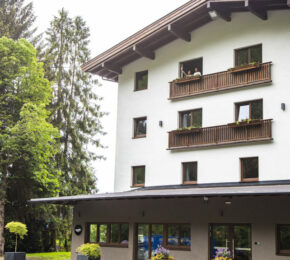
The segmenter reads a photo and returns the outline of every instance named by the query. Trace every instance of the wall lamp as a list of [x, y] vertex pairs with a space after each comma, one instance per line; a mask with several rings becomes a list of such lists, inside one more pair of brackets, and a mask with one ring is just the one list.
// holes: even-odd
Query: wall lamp
[[286, 109], [286, 104], [285, 103], [281, 103], [281, 108], [284, 112]]
[[208, 13], [212, 20], [216, 20], [218, 17], [218, 15], [216, 11], [214, 10], [210, 11]]

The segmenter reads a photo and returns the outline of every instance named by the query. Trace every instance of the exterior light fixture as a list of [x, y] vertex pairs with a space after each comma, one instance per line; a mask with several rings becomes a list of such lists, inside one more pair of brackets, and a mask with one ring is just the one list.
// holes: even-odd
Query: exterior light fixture
[[206, 202], [210, 199], [209, 198], [205, 196], [204, 198], [204, 202], [205, 200]]
[[286, 109], [286, 104], [285, 103], [281, 103], [281, 108], [284, 112]]
[[231, 205], [233, 203], [230, 201], [225, 201], [225, 205]]
[[214, 10], [210, 11], [208, 13], [212, 20], [216, 20], [218, 17], [217, 12]]
[[159, 126], [162, 127], [163, 127], [163, 121], [159, 121]]

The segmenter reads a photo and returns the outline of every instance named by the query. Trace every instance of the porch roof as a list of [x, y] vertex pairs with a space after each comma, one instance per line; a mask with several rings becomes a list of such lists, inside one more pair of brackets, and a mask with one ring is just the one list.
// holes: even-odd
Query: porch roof
[[122, 192], [93, 194], [89, 195], [82, 195], [61, 197], [41, 198], [36, 198], [29, 201], [31, 203], [41, 203], [62, 204], [73, 205], [78, 202], [87, 201], [114, 200], [137, 199], [149, 199], [172, 198], [208, 197], [231, 196], [252, 196], [275, 195], [290, 195], [290, 180], [288, 181], [272, 181], [252, 183], [232, 183], [210, 184], [188, 185], [153, 186]]

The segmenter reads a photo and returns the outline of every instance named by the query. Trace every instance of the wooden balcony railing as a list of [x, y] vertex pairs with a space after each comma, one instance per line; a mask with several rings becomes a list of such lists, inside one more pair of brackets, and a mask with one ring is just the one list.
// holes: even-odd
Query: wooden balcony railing
[[257, 85], [271, 82], [271, 62], [269, 62], [260, 64], [259, 68], [250, 69], [237, 72], [227, 71], [211, 74], [201, 76], [200, 79], [195, 79], [184, 82], [178, 82], [174, 81], [170, 82], [170, 98], [168, 98], [172, 100], [192, 96], [204, 94], [214, 92], [221, 91], [238, 88], [245, 87], [253, 85]]
[[246, 143], [272, 140], [271, 124], [272, 119], [256, 121], [252, 123], [242, 123], [239, 125], [235, 125], [235, 123], [225, 125], [188, 130], [189, 131], [182, 131], [176, 130], [169, 132], [169, 150], [191, 148], [206, 147], [222, 145], [232, 145], [242, 143]]

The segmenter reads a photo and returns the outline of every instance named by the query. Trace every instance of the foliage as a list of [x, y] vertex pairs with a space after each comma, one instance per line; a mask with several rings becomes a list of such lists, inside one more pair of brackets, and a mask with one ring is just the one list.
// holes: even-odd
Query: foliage
[[9, 230], [9, 232], [19, 236], [22, 240], [23, 239], [25, 235], [26, 235], [28, 231], [26, 225], [20, 222], [8, 222], [10, 223], [6, 224], [5, 228]]
[[33, 12], [33, 7], [32, 3], [24, 4], [25, 0], [0, 0], [0, 37], [6, 36], [7, 37], [16, 40], [23, 38], [33, 41], [37, 41], [40, 37], [33, 38], [33, 35], [37, 29], [32, 27], [36, 17]]
[[99, 245], [98, 244], [88, 243], [86, 244], [84, 244], [79, 247], [78, 247], [76, 251], [80, 254], [87, 256], [91, 259], [96, 259], [101, 256], [101, 250]]
[[171, 256], [170, 255], [170, 254], [169, 250], [159, 245], [157, 249], [155, 250], [154, 254], [155, 256], [151, 259], [154, 260], [169, 259], [175, 259]]
[[17, 252], [17, 239], [19, 235], [20, 239], [23, 239], [25, 235], [26, 235], [28, 231], [26, 225], [20, 222], [16, 222], [12, 221], [14, 222], [10, 222], [4, 227], [10, 231], [8, 232], [15, 234], [16, 238], [15, 247], [15, 252]]
[[71, 253], [69, 252], [53, 252], [49, 253], [36, 253], [26, 254], [27, 260], [64, 260], [71, 259]]
[[220, 248], [216, 250], [215, 259], [216, 260], [230, 260], [231, 256], [231, 254], [230, 250], [222, 248]]
[[[46, 108], [50, 103], [52, 96], [51, 82], [44, 78], [44, 72], [42, 64], [37, 61], [36, 55], [36, 51], [30, 43], [23, 39], [16, 42], [3, 36], [0, 40], [0, 235], [0, 256], [3, 251], [3, 237], [2, 237], [4, 222], [4, 208], [5, 204], [12, 203], [10, 200], [6, 201], [7, 195], [11, 188], [10, 183], [18, 183], [21, 187], [19, 192], [16, 188], [13, 193], [20, 193], [22, 189], [22, 182], [34, 184], [30, 194], [41, 193], [48, 194], [52, 196], [58, 193], [58, 178], [59, 172], [56, 170], [55, 163], [52, 159], [58, 151], [56, 140], [59, 136], [57, 129], [52, 126], [48, 121], [49, 117], [49, 113]], [[24, 219], [21, 213], [19, 219], [23, 221]], [[9, 215], [11, 216], [5, 221], [9, 221], [14, 215]], [[23, 207], [28, 203], [25, 201]]]

